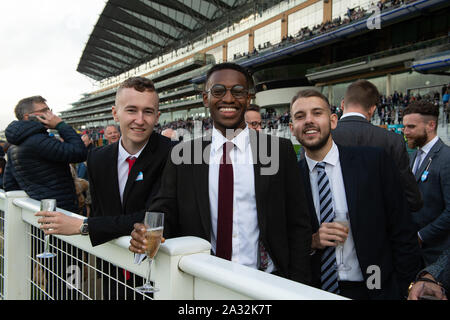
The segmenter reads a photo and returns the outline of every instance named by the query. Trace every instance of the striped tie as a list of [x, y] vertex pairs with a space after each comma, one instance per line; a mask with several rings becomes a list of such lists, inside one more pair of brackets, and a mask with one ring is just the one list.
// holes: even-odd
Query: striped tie
[[[321, 260], [321, 288], [326, 291], [337, 294], [339, 293], [338, 280], [337, 265], [336, 260], [335, 247], [325, 247]], [[320, 204], [320, 213], [321, 223], [328, 222], [332, 222], [334, 218], [334, 214], [331, 191], [328, 178], [325, 169], [325, 162], [318, 162], [316, 166], [318, 173], [318, 185]]]

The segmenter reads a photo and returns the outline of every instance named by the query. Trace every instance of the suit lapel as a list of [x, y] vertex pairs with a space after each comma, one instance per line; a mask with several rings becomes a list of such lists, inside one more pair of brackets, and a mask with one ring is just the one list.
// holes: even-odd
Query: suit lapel
[[[210, 211], [209, 190], [209, 163], [207, 163], [202, 160], [201, 164], [194, 164], [186, 167], [193, 167], [193, 175], [192, 179], [198, 204], [199, 206], [201, 221], [205, 234], [209, 236], [211, 233], [211, 215]], [[201, 139], [202, 147], [202, 154], [205, 154], [208, 158], [208, 162], [209, 162], [209, 157], [211, 145], [211, 140], [205, 140]], [[191, 145], [192, 150], [195, 154], [195, 150], [194, 143], [197, 141], [193, 141]], [[194, 155], [193, 153], [191, 160], [194, 161]]]
[[137, 177], [140, 172], [144, 172], [147, 167], [151, 164], [159, 141], [156, 133], [152, 133], [147, 144], [137, 159], [130, 172], [125, 186], [123, 197], [123, 208], [125, 208], [128, 199], [131, 191], [133, 187], [136, 182]]
[[415, 175], [416, 181], [419, 181], [423, 173], [428, 166], [432, 161], [432, 160], [437, 152], [438, 153], [443, 143], [440, 138], [438, 140], [431, 149], [428, 153], [427, 156], [423, 159], [421, 164]]
[[300, 169], [303, 176], [304, 185], [305, 189], [306, 196], [311, 215], [312, 231], [315, 232], [319, 229], [320, 225], [320, 221], [318, 220], [316, 210], [315, 208], [312, 194], [310, 178], [308, 165], [307, 164], [306, 159], [302, 159], [299, 163]]
[[117, 200], [117, 204], [120, 208], [120, 212], [117, 212], [118, 215], [122, 213], [123, 212], [123, 208], [122, 204], [120, 200], [120, 196], [118, 176], [118, 142], [116, 142], [115, 145], [111, 145], [112, 149], [111, 148], [112, 156], [110, 157], [105, 159], [106, 163], [102, 163], [109, 172], [110, 173], [105, 176], [108, 177], [112, 177], [111, 185], [112, 195], [112, 199], [116, 199]]
[[[255, 194], [256, 206], [259, 228], [260, 226], [261, 237], [265, 237], [266, 218], [265, 220], [266, 215], [264, 201], [267, 195], [268, 181], [271, 177], [268, 175], [261, 175], [261, 163], [259, 155], [259, 148], [262, 140], [260, 135], [254, 130], [249, 130], [250, 147], [251, 147], [254, 174]], [[266, 144], [270, 146], [270, 142]]]
[[351, 222], [352, 230], [357, 230], [358, 195], [358, 178], [357, 180], [358, 165], [357, 160], [356, 162], [352, 153], [347, 152], [345, 148], [338, 146], [340, 162], [344, 184], [346, 197], [349, 216]]

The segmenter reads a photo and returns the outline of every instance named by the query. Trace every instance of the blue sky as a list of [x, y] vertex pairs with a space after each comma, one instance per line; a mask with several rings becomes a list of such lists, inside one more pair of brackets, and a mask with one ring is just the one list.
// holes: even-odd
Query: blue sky
[[34, 95], [41, 95], [46, 98], [49, 106], [56, 113], [69, 108], [71, 103], [77, 101], [82, 93], [89, 92], [95, 89], [93, 81], [76, 71], [78, 63], [85, 45], [94, 26], [105, 5], [105, 0], [15, 0], [13, 1], [0, 1], [0, 35], [2, 51], [0, 49], [0, 86], [2, 94], [0, 96], [0, 131], [4, 130], [11, 121], [15, 120], [14, 109], [17, 102], [22, 98]]

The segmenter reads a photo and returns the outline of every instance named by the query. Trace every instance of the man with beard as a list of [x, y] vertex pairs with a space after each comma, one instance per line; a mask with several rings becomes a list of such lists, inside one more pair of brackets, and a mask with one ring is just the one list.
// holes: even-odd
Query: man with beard
[[[400, 186], [400, 178], [393, 162], [381, 148], [369, 147], [343, 147], [335, 144], [330, 131], [335, 128], [337, 123], [337, 116], [332, 114], [327, 98], [315, 90], [302, 90], [291, 100], [291, 130], [305, 150], [305, 158], [299, 162], [311, 214], [311, 224], [313, 229], [311, 249], [312, 274], [313, 284], [321, 289], [355, 299], [402, 299], [406, 294], [409, 283], [413, 280], [420, 267], [420, 254], [412, 221], [408, 210], [404, 193]], [[348, 227], [333, 221], [335, 216], [341, 213], [347, 217]], [[336, 254], [336, 247], [339, 242], [344, 243], [341, 256]], [[337, 263], [347, 265], [346, 271], [337, 267]], [[379, 283], [373, 283], [375, 277]]]
[[[164, 237], [195, 236], [211, 242], [212, 253], [221, 258], [307, 284], [310, 282], [310, 254], [311, 229], [305, 194], [300, 174], [297, 168], [295, 152], [289, 140], [267, 135], [255, 130], [250, 130], [246, 124], [244, 114], [250, 103], [249, 85], [250, 76], [244, 67], [231, 63], [221, 63], [213, 66], [207, 73], [203, 103], [209, 108], [214, 124], [211, 136], [185, 142], [174, 147], [163, 173], [161, 189], [148, 211], [165, 212]], [[130, 250], [141, 254], [145, 252], [145, 226], [136, 223], [132, 236]], [[268, 165], [274, 165], [276, 170], [271, 170]]]
[[433, 263], [450, 244], [450, 147], [443, 143], [437, 135], [437, 131], [439, 111], [438, 107], [429, 102], [423, 101], [413, 101], [404, 111], [404, 132], [410, 148], [419, 148], [411, 156], [411, 166], [424, 200], [424, 207], [419, 211], [413, 214], [413, 219], [418, 229], [418, 240], [421, 247], [423, 257], [426, 265]]

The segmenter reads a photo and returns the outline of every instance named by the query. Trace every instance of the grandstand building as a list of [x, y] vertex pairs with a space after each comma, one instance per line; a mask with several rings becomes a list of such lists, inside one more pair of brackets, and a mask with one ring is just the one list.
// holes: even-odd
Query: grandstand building
[[440, 92], [442, 85], [450, 83], [450, 1], [446, 0], [262, 0], [258, 1], [238, 0], [127, 0], [109, 0], [99, 18], [84, 49], [77, 70], [97, 82], [98, 90], [85, 95], [60, 115], [66, 122], [79, 129], [104, 126], [114, 122], [111, 113], [116, 88], [126, 78], [137, 74], [153, 80], [160, 96], [161, 126], [174, 120], [208, 116], [208, 110], [203, 106], [201, 96], [206, 70], [216, 63], [233, 61], [252, 70], [254, 83], [254, 102], [266, 111], [281, 114], [288, 110], [290, 100], [300, 88], [313, 87], [325, 94], [333, 105], [339, 105], [348, 84], [359, 78], [369, 79], [377, 86], [382, 94], [389, 95], [395, 91], [412, 94], [429, 94]]

